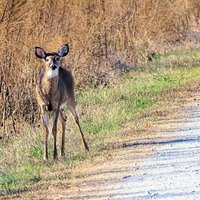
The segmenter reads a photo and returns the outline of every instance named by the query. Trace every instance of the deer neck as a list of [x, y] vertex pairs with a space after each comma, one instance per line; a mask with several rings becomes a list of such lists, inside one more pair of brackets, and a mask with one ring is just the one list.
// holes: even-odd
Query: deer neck
[[59, 69], [54, 69], [56, 70], [46, 71], [44, 72], [44, 76], [42, 81], [43, 89], [44, 94], [50, 98], [54, 96], [55, 96], [55, 95], [58, 91], [59, 74]]

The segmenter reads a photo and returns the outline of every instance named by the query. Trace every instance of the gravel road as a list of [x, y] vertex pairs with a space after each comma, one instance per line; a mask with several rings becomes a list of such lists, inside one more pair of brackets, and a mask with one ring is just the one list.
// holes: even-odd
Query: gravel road
[[102, 163], [97, 164], [88, 169], [86, 175], [82, 178], [73, 181], [69, 188], [51, 188], [47, 191], [45, 190], [37, 191], [31, 194], [32, 199], [50, 199], [93, 200], [146, 200], [150, 199], [167, 200], [196, 200], [200, 199], [200, 106], [198, 105], [199, 99], [183, 106], [181, 113], [171, 118], [161, 120], [153, 131], [145, 137], [129, 143], [123, 148], [112, 151], [112, 158]]

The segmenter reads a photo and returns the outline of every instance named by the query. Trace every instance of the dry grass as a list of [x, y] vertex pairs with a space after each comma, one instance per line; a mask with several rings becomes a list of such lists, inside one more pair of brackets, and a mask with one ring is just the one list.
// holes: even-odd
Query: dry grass
[[164, 51], [163, 46], [170, 47], [172, 43], [176, 44], [185, 39], [185, 38], [198, 39], [198, 35], [195, 35], [191, 28], [196, 26], [200, 16], [199, 15], [200, 6], [198, 0], [177, 0], [173, 1], [147, 0], [143, 1], [129, 0], [125, 2], [112, 0], [88, 1], [71, 1], [59, 0], [53, 1], [41, 0], [36, 2], [31, 0], [24, 1], [18, 0], [2, 0], [0, 6], [0, 55], [1, 59], [0, 64], [0, 114], [1, 136], [6, 134], [9, 135], [20, 130], [20, 126], [26, 122], [33, 124], [37, 121], [39, 115], [37, 107], [34, 100], [34, 87], [37, 74], [41, 66], [35, 58], [33, 51], [34, 46], [41, 46], [50, 51], [55, 50], [63, 43], [69, 42], [70, 48], [70, 53], [66, 61], [73, 73], [78, 86], [85, 87], [85, 85], [96, 86], [101, 85], [105, 86], [111, 83], [118, 83], [120, 80], [120, 73], [147, 61], [154, 53], [161, 50]]

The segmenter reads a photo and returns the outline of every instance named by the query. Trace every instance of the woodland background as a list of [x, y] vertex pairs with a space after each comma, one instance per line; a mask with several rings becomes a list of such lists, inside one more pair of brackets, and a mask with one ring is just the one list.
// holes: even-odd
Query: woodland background
[[34, 52], [34, 46], [40, 46], [48, 51], [55, 51], [64, 43], [68, 43], [70, 47], [70, 52], [65, 60], [68, 67], [72, 72], [75, 77], [76, 86], [80, 89], [88, 87], [105, 87], [118, 82], [123, 73], [138, 67], [151, 60], [158, 52], [162, 52], [191, 40], [200, 42], [200, 36], [193, 33], [195, 28], [198, 33], [200, 18], [200, 0], [103, 0], [86, 0], [82, 1], [76, 0], [40, 0], [36, 1], [30, 0], [0, 0], [0, 112], [0, 136], [17, 132], [20, 126], [26, 122], [33, 125], [39, 119], [39, 112], [34, 97], [34, 89], [37, 75], [42, 65], [35, 57]]

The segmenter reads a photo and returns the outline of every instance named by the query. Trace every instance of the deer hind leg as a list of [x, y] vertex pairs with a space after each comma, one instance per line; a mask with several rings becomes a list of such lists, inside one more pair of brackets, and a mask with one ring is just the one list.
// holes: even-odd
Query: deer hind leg
[[42, 110], [42, 115], [43, 127], [44, 143], [44, 160], [48, 160], [48, 134], [49, 136], [48, 121], [49, 121], [47, 112], [43, 111]]
[[59, 117], [60, 115], [60, 119], [62, 126], [62, 136], [61, 151], [61, 156], [64, 157], [65, 155], [65, 131], [66, 125], [67, 117], [60, 109], [60, 113]]
[[54, 155], [53, 158], [54, 156], [54, 160], [56, 160], [58, 156], [57, 149], [57, 126], [58, 118], [59, 110], [55, 110], [53, 113], [53, 126], [52, 131], [54, 139]]
[[88, 151], [89, 151], [89, 148], [86, 142], [84, 134], [82, 131], [79, 120], [78, 116], [74, 107], [70, 106], [69, 108], [71, 113], [72, 113], [73, 116], [75, 121], [79, 128], [79, 130], [81, 134], [82, 139], [84, 144], [85, 149]]

